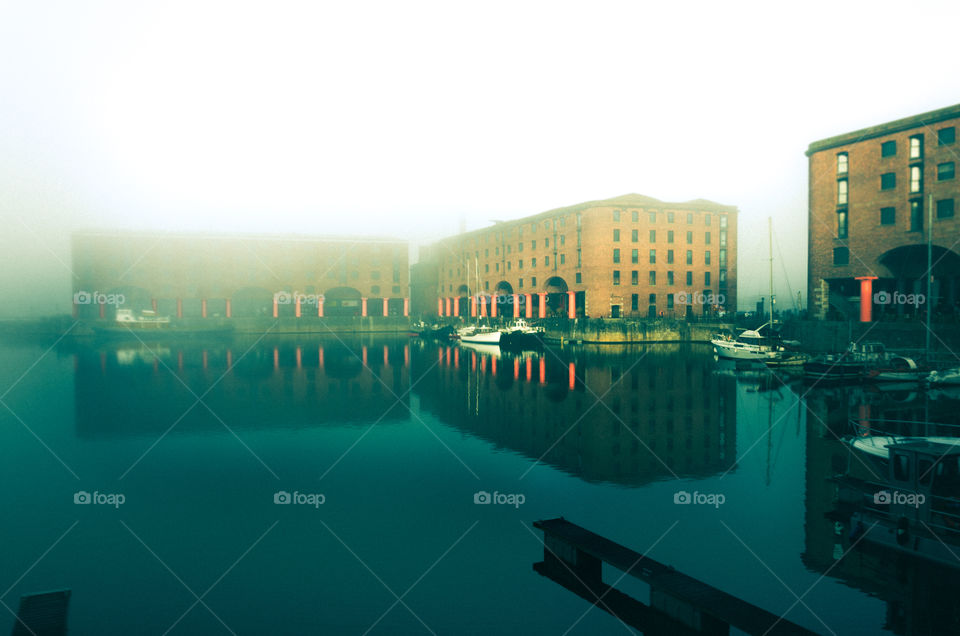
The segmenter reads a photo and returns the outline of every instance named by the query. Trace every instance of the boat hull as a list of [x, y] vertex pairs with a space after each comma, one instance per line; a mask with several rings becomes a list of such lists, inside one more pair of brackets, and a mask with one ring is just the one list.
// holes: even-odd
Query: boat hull
[[494, 332], [478, 333], [460, 336], [460, 341], [464, 343], [494, 345], [499, 345], [502, 333], [495, 331]]
[[749, 360], [762, 361], [777, 359], [777, 352], [768, 350], [760, 350], [746, 347], [733, 341], [712, 340], [711, 342], [718, 357], [735, 360]]

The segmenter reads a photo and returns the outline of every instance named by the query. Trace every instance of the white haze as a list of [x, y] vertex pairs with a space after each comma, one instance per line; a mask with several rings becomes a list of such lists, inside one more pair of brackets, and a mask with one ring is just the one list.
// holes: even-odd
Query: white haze
[[806, 147], [813, 140], [957, 103], [958, 57], [952, 28], [960, 14], [957, 3], [669, 3], [215, 2], [0, 2], [0, 283], [2, 316], [68, 313], [71, 287], [69, 235], [75, 228], [109, 228], [399, 236], [419, 244], [469, 228], [585, 201], [635, 192], [674, 202], [702, 198], [740, 207], [739, 287], [741, 308], [749, 308], [768, 289], [767, 217], [772, 215], [783, 258], [776, 254], [775, 275], [780, 307], [806, 287]]

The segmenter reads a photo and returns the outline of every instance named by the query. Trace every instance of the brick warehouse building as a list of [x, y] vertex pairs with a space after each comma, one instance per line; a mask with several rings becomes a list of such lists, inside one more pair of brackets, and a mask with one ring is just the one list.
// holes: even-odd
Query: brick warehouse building
[[607, 200], [587, 202], [530, 216], [444, 239], [423, 250], [422, 259], [437, 264], [436, 310], [441, 316], [612, 317], [683, 317], [736, 309], [737, 208], [702, 200], [670, 204], [643, 195], [631, 194]]
[[89, 319], [112, 319], [117, 309], [150, 310], [172, 318], [249, 318], [363, 316], [403, 316], [409, 314], [409, 257], [407, 241], [388, 239], [147, 233], [111, 232], [76, 232], [72, 238], [75, 317]]
[[[809, 232], [808, 289], [811, 313], [818, 316], [859, 315], [862, 321], [922, 314], [930, 305], [937, 314], [954, 314], [959, 301], [960, 256], [956, 247], [960, 237], [960, 226], [955, 218], [960, 191], [955, 174], [958, 158], [957, 129], [960, 124], [960, 104], [811, 143], [806, 153], [809, 158]], [[932, 231], [933, 297], [926, 300], [927, 243]]]

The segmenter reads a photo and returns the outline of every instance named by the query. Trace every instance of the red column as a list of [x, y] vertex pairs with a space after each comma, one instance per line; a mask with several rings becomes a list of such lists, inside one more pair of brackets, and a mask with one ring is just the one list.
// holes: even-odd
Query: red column
[[860, 322], [872, 322], [872, 305], [873, 301], [872, 284], [873, 280], [878, 278], [875, 276], [863, 276], [854, 278], [860, 281]]
[[539, 299], [539, 318], [546, 318], [546, 299], [547, 293], [543, 292], [538, 293]]
[[570, 362], [568, 368], [568, 386], [571, 391], [575, 389], [575, 378], [576, 380], [575, 371], [575, 366], [573, 362]]
[[452, 298], [448, 297], [445, 300], [446, 316], [451, 316], [451, 304], [451, 299]]
[[490, 297], [491, 304], [490, 309], [490, 316], [495, 318], [497, 315], [497, 306], [500, 295], [497, 293]]
[[225, 313], [227, 318], [231, 318], [232, 316], [232, 306], [231, 299], [227, 298], [225, 302]]
[[519, 299], [520, 295], [516, 293], [512, 294], [513, 304], [513, 318], [520, 318], [520, 306]]
[[568, 291], [568, 316], [571, 320], [576, 318], [575, 295], [575, 291]]
[[296, 367], [298, 370], [302, 368], [302, 351], [301, 347], [296, 347], [295, 351]]
[[494, 377], [495, 376], [497, 371], [497, 359], [495, 356], [491, 356], [491, 373]]
[[205, 298], [201, 299], [201, 314], [202, 318], [207, 318], [207, 300], [208, 299]]
[[409, 315], [409, 297], [404, 297], [403, 302], [403, 313], [404, 317], [408, 317]]
[[438, 298], [438, 317], [442, 317], [444, 316], [443, 305], [444, 303], [443, 298]]
[[453, 305], [453, 312], [454, 313], [450, 314], [450, 299], [448, 299], [448, 315], [451, 315], [459, 317], [460, 313], [459, 302], [459, 297], [455, 297], [452, 299]]
[[527, 357], [525, 361], [526, 380], [529, 382], [532, 377], [532, 357]]
[[382, 301], [383, 316], [386, 317], [388, 316], [388, 298], [383, 298]]
[[533, 309], [532, 302], [532, 294], [528, 293], [524, 295], [525, 298], [526, 310], [525, 314], [526, 318], [531, 318], [533, 317], [532, 313]]
[[477, 317], [477, 295], [470, 295], [470, 317]]
[[361, 301], [361, 316], [365, 317], [368, 315], [367, 312], [367, 298], [362, 296]]
[[325, 369], [325, 360], [324, 351], [323, 347], [318, 347], [318, 365], [320, 369]]
[[514, 358], [514, 378], [515, 380], [519, 379], [520, 358]]
[[365, 345], [363, 346], [362, 347], [362, 365], [365, 367], [369, 366], [368, 365], [368, 349], [366, 345]]
[[181, 298], [177, 298], [176, 303], [176, 315], [179, 320], [183, 317], [182, 304], [182, 300]]
[[389, 350], [387, 345], [383, 345], [383, 363], [384, 367], [388, 366], [389, 364]]
[[540, 384], [546, 384], [545, 360], [542, 356], [539, 359], [539, 380]]
[[480, 313], [480, 317], [487, 317], [487, 297], [479, 293]]
[[300, 318], [302, 315], [301, 303], [302, 299], [298, 293], [295, 298], [295, 317]]
[[317, 314], [319, 318], [324, 318], [324, 297], [320, 296], [317, 300], [318, 313]]
[[276, 294], [275, 293], [273, 300], [273, 309], [272, 314], [274, 318], [278, 318], [278, 299]]

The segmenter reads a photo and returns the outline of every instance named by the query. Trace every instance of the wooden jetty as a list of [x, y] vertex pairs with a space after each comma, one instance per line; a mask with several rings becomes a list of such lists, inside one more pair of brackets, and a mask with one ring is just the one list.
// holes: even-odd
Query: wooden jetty
[[[562, 518], [537, 521], [532, 525], [544, 532], [544, 561], [534, 564], [534, 570], [558, 583], [629, 625], [647, 634], [668, 633], [672, 636], [699, 635], [727, 635], [731, 626], [750, 634], [767, 635], [807, 635], [816, 633], [776, 615], [605, 538]], [[602, 582], [602, 566], [604, 562], [650, 585], [649, 606]]]
[[71, 593], [70, 589], [53, 591], [28, 595], [21, 597], [18, 611], [12, 632], [12, 636], [65, 636], [67, 632], [67, 612]]

